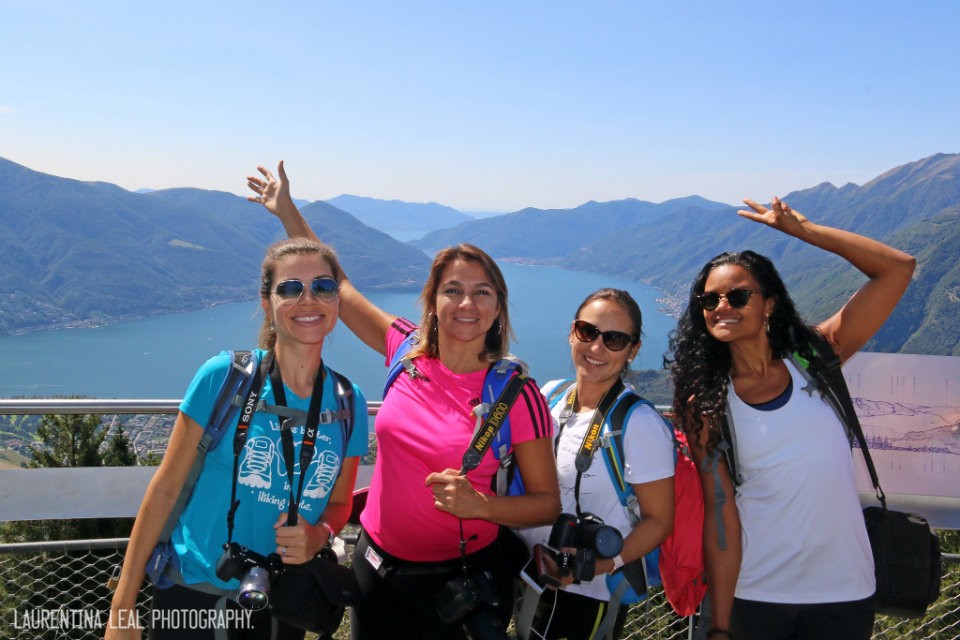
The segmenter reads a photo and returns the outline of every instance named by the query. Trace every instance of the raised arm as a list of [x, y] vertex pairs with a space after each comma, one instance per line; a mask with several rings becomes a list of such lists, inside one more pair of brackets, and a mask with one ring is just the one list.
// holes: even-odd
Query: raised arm
[[804, 216], [774, 196], [771, 209], [748, 199], [743, 200], [751, 209], [738, 211], [739, 215], [772, 227], [810, 244], [842, 257], [870, 279], [848, 299], [841, 309], [817, 326], [833, 345], [842, 361], [849, 359], [877, 332], [895, 308], [910, 282], [917, 262], [912, 256], [882, 243], [858, 234], [811, 222]]
[[[263, 166], [256, 167], [263, 177], [247, 176], [248, 187], [258, 195], [246, 198], [250, 201], [262, 204], [268, 211], [280, 219], [289, 237], [306, 237], [323, 243], [303, 217], [293, 201], [290, 192], [289, 180], [285, 172], [283, 161], [279, 161], [277, 176]], [[352, 332], [366, 344], [379, 353], [385, 354], [385, 336], [396, 316], [382, 310], [359, 292], [343, 272], [339, 276], [341, 283], [339, 316]]]

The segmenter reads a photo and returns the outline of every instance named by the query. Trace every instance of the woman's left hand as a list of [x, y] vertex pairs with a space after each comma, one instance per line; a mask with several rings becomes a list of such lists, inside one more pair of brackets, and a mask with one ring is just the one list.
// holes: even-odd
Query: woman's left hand
[[283, 160], [280, 160], [277, 171], [279, 178], [262, 165], [256, 168], [263, 177], [247, 176], [247, 186], [258, 195], [247, 197], [248, 201], [259, 203], [272, 213], [279, 216], [283, 207], [292, 202], [289, 180], [285, 172]]
[[801, 231], [803, 223], [807, 222], [807, 218], [794, 210], [774, 195], [770, 209], [748, 198], [742, 201], [749, 206], [751, 210], [739, 210], [738, 215], [761, 223], [793, 236], [798, 235]]
[[323, 526], [314, 526], [306, 523], [301, 517], [295, 526], [286, 526], [287, 514], [282, 513], [274, 525], [276, 532], [276, 551], [281, 557], [284, 564], [301, 564], [313, 558], [324, 547], [330, 532]]
[[437, 510], [446, 512], [461, 518], [475, 518], [486, 519], [487, 497], [474, 489], [469, 480], [456, 469], [447, 469], [441, 472], [430, 473], [425, 480], [425, 484], [430, 487], [434, 497], [434, 505]]

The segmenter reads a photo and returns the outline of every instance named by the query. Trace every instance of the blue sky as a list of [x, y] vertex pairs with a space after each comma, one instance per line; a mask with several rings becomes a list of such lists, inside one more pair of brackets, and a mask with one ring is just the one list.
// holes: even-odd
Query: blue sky
[[428, 1], [186, 2], [0, 0], [0, 156], [42, 172], [71, 178], [111, 182], [128, 189], [190, 186], [245, 193], [244, 175], [284, 158], [297, 197], [316, 201], [344, 193], [417, 202], [435, 201], [469, 211], [513, 211], [524, 207], [567, 208], [587, 202], [633, 197], [654, 202], [694, 194], [733, 204], [743, 197], [761, 199], [824, 182], [861, 184], [891, 168], [939, 152], [960, 152], [960, 1], [653, 2]]

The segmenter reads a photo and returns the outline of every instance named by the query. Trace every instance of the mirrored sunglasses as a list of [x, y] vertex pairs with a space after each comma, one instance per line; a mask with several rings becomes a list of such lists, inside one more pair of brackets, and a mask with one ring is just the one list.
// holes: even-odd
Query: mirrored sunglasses
[[718, 306], [722, 298], [726, 299], [729, 306], [735, 309], [740, 309], [747, 305], [751, 296], [758, 292], [748, 289], [734, 288], [723, 294], [716, 292], [705, 292], [697, 295], [696, 297], [703, 310], [710, 311], [714, 311]]
[[582, 342], [589, 343], [601, 336], [604, 346], [611, 351], [621, 351], [629, 345], [639, 341], [639, 336], [629, 334], [614, 330], [601, 331], [598, 327], [584, 320], [576, 320], [573, 325], [574, 335]]
[[[340, 285], [334, 278], [327, 276], [322, 276], [313, 279], [310, 283], [310, 291], [313, 297], [322, 300], [333, 300], [338, 296]], [[300, 298], [303, 294], [305, 287], [304, 282], [298, 279], [288, 279], [278, 283], [275, 289], [276, 295], [283, 300], [295, 300]]]

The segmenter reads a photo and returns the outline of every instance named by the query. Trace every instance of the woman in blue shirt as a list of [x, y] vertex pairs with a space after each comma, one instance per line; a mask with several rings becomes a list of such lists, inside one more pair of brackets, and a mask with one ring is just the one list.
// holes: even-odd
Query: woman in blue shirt
[[[249, 423], [239, 454], [233, 454], [237, 424], [230, 424], [220, 444], [207, 454], [191, 495], [170, 536], [175, 558], [154, 593], [150, 640], [169, 638], [264, 638], [301, 639], [305, 633], [272, 619], [266, 611], [248, 612], [231, 600], [240, 582], [236, 578], [222, 579], [216, 573], [225, 542], [232, 541], [263, 556], [276, 553], [284, 564], [299, 564], [313, 558], [348, 521], [359, 457], [367, 452], [366, 400], [358, 388], [352, 387], [354, 425], [349, 438], [340, 421], [320, 420], [325, 410], [337, 411], [337, 377], [322, 361], [323, 343], [336, 324], [339, 308], [339, 266], [335, 253], [323, 244], [303, 239], [281, 241], [268, 249], [261, 273], [261, 298], [264, 320], [256, 353], [261, 374], [258, 408]], [[112, 604], [106, 639], [140, 638], [135, 609], [146, 565], [198, 454], [197, 448], [232, 360], [223, 352], [207, 361], [198, 371], [183, 400], [164, 459], [148, 487], [130, 539], [119, 583]], [[316, 426], [315, 450], [305, 470], [299, 467], [304, 434], [312, 424]], [[297, 524], [285, 526], [292, 501], [299, 502]], [[236, 489], [236, 507], [229, 527], [232, 487]], [[293, 455], [285, 454], [283, 439], [293, 446]], [[224, 616], [223, 597], [230, 599]]]

